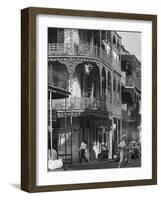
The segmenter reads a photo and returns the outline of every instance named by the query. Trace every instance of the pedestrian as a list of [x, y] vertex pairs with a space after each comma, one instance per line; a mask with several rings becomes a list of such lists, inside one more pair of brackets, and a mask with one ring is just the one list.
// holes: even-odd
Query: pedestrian
[[124, 167], [127, 161], [128, 161], [127, 158], [128, 160], [127, 153], [127, 137], [128, 136], [124, 135], [123, 134], [122, 139], [118, 147], [119, 147], [120, 156], [120, 160], [118, 166], [118, 168]]
[[55, 160], [57, 159], [57, 151], [53, 148], [54, 149], [49, 149], [48, 152], [48, 159]]
[[87, 150], [87, 144], [85, 140], [82, 140], [80, 147], [79, 151], [80, 149], [80, 164], [82, 161], [83, 158], [87, 163], [88, 161], [88, 160], [85, 154], [86, 154]]
[[99, 149], [97, 144], [95, 140], [93, 143], [93, 150], [95, 154], [95, 159], [98, 159]]

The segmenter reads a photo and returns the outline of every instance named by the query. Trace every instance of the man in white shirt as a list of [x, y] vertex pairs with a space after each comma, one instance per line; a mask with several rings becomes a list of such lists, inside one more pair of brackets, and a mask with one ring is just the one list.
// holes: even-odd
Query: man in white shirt
[[94, 141], [93, 146], [93, 150], [95, 154], [95, 158], [98, 159], [99, 149], [98, 145], [97, 145], [96, 141]]

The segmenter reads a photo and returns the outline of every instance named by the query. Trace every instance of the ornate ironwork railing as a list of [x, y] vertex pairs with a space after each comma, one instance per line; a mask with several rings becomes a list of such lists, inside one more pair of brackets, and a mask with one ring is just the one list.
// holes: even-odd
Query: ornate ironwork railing
[[54, 56], [86, 56], [90, 57], [99, 58], [103, 60], [106, 63], [111, 66], [112, 65], [113, 57], [109, 54], [103, 49], [100, 47], [89, 44], [81, 43], [77, 44], [79, 45], [72, 43], [49, 43], [48, 48], [48, 55], [49, 57]]
[[129, 116], [128, 111], [121, 110], [122, 115], [122, 119], [127, 121], [136, 122], [136, 117], [139, 117], [139, 115], [135, 116], [135, 117], [130, 114]]
[[71, 98], [63, 99], [56, 99], [52, 100], [52, 108], [56, 109], [57, 110], [76, 110], [74, 109], [81, 110], [89, 109], [98, 110], [107, 111], [108, 108], [107, 107], [105, 100], [101, 99], [80, 97], [69, 97]]

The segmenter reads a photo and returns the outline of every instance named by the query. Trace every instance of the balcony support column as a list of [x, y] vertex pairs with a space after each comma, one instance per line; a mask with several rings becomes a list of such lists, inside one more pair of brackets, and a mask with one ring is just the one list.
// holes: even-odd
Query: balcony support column
[[117, 148], [119, 144], [119, 130], [120, 132], [119, 127], [119, 120], [120, 119], [116, 118], [116, 125], [117, 137]]
[[112, 69], [111, 78], [111, 96], [112, 110], [112, 114], [114, 111], [113, 98], [113, 71]]
[[69, 91], [72, 95], [73, 89], [73, 77], [75, 70], [75, 69], [77, 65], [77, 62], [76, 64], [73, 62], [69, 63], [67, 63], [69, 74]]
[[106, 87], [105, 94], [106, 92], [106, 97], [108, 100], [108, 70], [106, 70], [106, 81], [105, 85], [106, 83]]
[[112, 124], [110, 132], [110, 142], [109, 155], [109, 159], [112, 159], [113, 157], [113, 142], [114, 132], [113, 127], [114, 121], [112, 116], [110, 116], [110, 120], [112, 121]]
[[102, 66], [99, 65], [100, 78], [100, 95], [102, 98]]
[[66, 131], [67, 127], [67, 119], [66, 106], [66, 98], [64, 99], [65, 103], [64, 101], [65, 105], [65, 120], [64, 118], [65, 122], [65, 159], [66, 161], [67, 148], [67, 147], [66, 140], [67, 142], [66, 138], [66, 134], [67, 130]]
[[73, 89], [73, 85], [72, 87], [73, 83], [73, 76], [71, 74], [69, 77], [69, 91], [72, 95]]
[[101, 59], [102, 54], [102, 50], [101, 52], [102, 46], [101, 48], [102, 40], [102, 33], [100, 29], [100, 55], [99, 55]]
[[92, 31], [91, 46], [91, 56], [96, 55], [92, 52], [94, 52], [93, 48], [94, 50], [94, 32]]
[[51, 147], [50, 156], [52, 156], [52, 150], [53, 146], [52, 141], [52, 92], [49, 92], [49, 103], [50, 117], [49, 121], [50, 133], [50, 143]]
[[50, 62], [48, 69], [48, 82], [51, 84], [53, 84], [53, 73], [52, 64]]
[[120, 120], [120, 140], [122, 137], [122, 117]]
[[122, 84], [120, 82], [120, 107], [122, 104]]

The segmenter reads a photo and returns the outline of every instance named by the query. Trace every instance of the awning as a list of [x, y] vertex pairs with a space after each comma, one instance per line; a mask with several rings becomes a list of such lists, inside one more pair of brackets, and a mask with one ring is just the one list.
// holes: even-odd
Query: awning
[[48, 84], [48, 91], [51, 92], [52, 92], [52, 99], [58, 99], [70, 97], [69, 96], [71, 93], [68, 91], [64, 89], [56, 87], [52, 85]]

